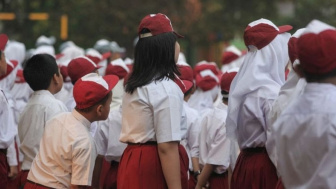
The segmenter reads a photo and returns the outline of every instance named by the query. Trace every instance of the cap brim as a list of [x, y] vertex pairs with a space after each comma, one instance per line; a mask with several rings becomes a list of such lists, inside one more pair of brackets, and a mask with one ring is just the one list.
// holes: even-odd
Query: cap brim
[[289, 31], [293, 29], [293, 27], [289, 25], [284, 25], [282, 26], [278, 26], [279, 30], [279, 33], [283, 33]]
[[173, 33], [179, 38], [183, 38], [185, 37], [179, 34], [174, 31]]
[[8, 36], [5, 34], [1, 34], [0, 37], [0, 50], [3, 51], [4, 51], [6, 45], [8, 41]]
[[102, 78], [108, 83], [109, 87], [110, 92], [114, 87], [115, 87], [119, 80], [119, 77], [115, 75], [107, 75]]

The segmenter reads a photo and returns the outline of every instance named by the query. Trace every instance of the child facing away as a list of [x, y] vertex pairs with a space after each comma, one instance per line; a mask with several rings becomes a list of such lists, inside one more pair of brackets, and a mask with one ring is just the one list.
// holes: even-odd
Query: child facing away
[[21, 143], [20, 148], [24, 156], [24, 157], [21, 169], [21, 185], [24, 185], [33, 160], [38, 152], [40, 143], [47, 121], [61, 112], [65, 112], [68, 110], [63, 103], [52, 96], [61, 90], [63, 83], [63, 79], [55, 60], [55, 58], [47, 54], [38, 54], [33, 56], [27, 61], [23, 71], [24, 77], [26, 81], [33, 90], [34, 91], [27, 104], [21, 114], [18, 125], [18, 132]]
[[335, 105], [336, 87], [336, 55], [334, 52], [336, 41], [336, 28], [317, 20], [313, 20], [308, 25], [297, 41], [297, 50], [300, 63], [298, 66], [307, 82], [302, 94], [293, 99], [274, 124], [275, 142], [278, 161], [278, 170], [281, 176], [285, 188], [335, 188], [336, 184], [336, 165], [334, 160], [336, 152], [336, 109]]
[[73, 92], [76, 103], [76, 107], [73, 111], [60, 114], [47, 122], [44, 133], [41, 140], [39, 152], [34, 160], [28, 176], [28, 180], [25, 189], [33, 188], [37, 185], [41, 188], [72, 188], [89, 186], [98, 187], [98, 178], [93, 176], [100, 173], [100, 164], [96, 163], [97, 151], [94, 140], [90, 133], [90, 127], [92, 122], [107, 119], [110, 109], [110, 105], [112, 98], [112, 93], [111, 91], [118, 81], [118, 77], [113, 75], [101, 77], [95, 73], [91, 73], [84, 76], [75, 83]]

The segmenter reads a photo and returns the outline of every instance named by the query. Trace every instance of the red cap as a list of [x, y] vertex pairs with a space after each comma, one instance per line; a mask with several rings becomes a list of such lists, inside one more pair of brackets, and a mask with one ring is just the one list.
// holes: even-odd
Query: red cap
[[15, 83], [25, 83], [26, 82], [23, 75], [23, 69], [18, 69], [15, 80]]
[[222, 65], [228, 64], [237, 59], [242, 55], [241, 51], [234, 46], [232, 45], [230, 46], [223, 52], [222, 57]]
[[298, 39], [305, 29], [300, 29], [296, 31], [291, 37], [288, 42], [288, 52], [291, 63], [294, 64], [295, 61], [298, 60], [298, 54], [297, 45], [297, 41]]
[[237, 73], [237, 71], [233, 71], [231, 72], [226, 72], [222, 75], [221, 80], [221, 90], [224, 91], [228, 92], [228, 94], [230, 90], [230, 86], [232, 82], [232, 81], [236, 75]]
[[70, 77], [72, 82], [75, 82], [83, 76], [89, 73], [91, 73], [95, 71], [97, 69], [101, 67], [99, 66], [97, 66], [93, 61], [88, 58], [83, 56], [84, 57], [78, 57], [74, 59], [72, 59], [68, 65], [67, 69], [69, 77]]
[[218, 78], [212, 71], [207, 69], [202, 71], [198, 74], [197, 74], [195, 79], [196, 81], [196, 85], [204, 91], [207, 91], [213, 88], [217, 85], [219, 84], [219, 82]]
[[330, 72], [336, 68], [336, 55], [335, 51], [336, 45], [336, 29], [333, 27], [322, 22], [317, 20], [312, 20], [308, 25], [305, 31], [299, 38], [297, 44], [298, 53], [300, 64], [305, 72], [318, 75], [323, 74]]
[[8, 41], [8, 36], [5, 34], [0, 34], [0, 50], [3, 51], [4, 51], [6, 45]]
[[190, 66], [186, 66], [178, 65], [178, 68], [181, 74], [180, 79], [183, 80], [188, 80], [192, 82], [193, 82], [194, 79], [193, 72], [192, 68]]
[[[180, 38], [183, 38], [183, 36], [179, 34], [174, 31], [170, 20], [167, 16], [161, 13], [157, 13], [159, 14], [151, 14], [146, 16], [142, 19], [140, 24], [138, 28], [138, 32], [139, 38], [143, 38], [158, 35], [164, 33], [173, 32], [177, 36]], [[141, 34], [141, 31], [145, 28], [146, 28], [150, 30], [150, 33]]]
[[66, 82], [70, 82], [71, 80], [68, 74], [68, 70], [67, 66], [62, 65], [58, 66], [60, 67], [60, 72], [63, 78], [63, 81]]
[[4, 79], [6, 77], [15, 69], [18, 64], [18, 61], [14, 60], [6, 60], [7, 66], [7, 71], [5, 75], [0, 76], [0, 80]]
[[279, 27], [275, 26], [272, 22], [266, 19], [260, 19], [253, 22], [248, 25], [244, 32], [244, 41], [246, 46], [248, 47], [251, 45], [256, 47], [259, 49], [261, 49], [270, 43], [277, 35], [288, 31], [292, 29], [292, 26], [288, 25], [280, 26]]
[[177, 78], [176, 80], [175, 78], [175, 83], [179, 86], [183, 93], [185, 93], [191, 89], [193, 85], [193, 82], [192, 82], [188, 80], [182, 80]]
[[73, 94], [76, 104], [76, 108], [81, 109], [87, 108], [92, 106], [94, 105], [104, 98], [113, 88], [118, 82], [119, 81], [118, 77], [114, 75], [110, 75], [102, 77], [95, 73], [91, 73], [84, 76], [77, 81], [74, 86], [73, 90]]
[[216, 75], [219, 73], [218, 70], [216, 63], [212, 62], [200, 61], [202, 62], [197, 63], [194, 68], [194, 75], [196, 75], [200, 73], [201, 71], [209, 69], [210, 70]]
[[116, 75], [120, 78], [118, 79], [123, 79], [129, 72], [129, 68], [127, 66], [121, 58], [120, 58], [113, 61], [109, 64], [108, 65], [106, 69], [105, 75]]

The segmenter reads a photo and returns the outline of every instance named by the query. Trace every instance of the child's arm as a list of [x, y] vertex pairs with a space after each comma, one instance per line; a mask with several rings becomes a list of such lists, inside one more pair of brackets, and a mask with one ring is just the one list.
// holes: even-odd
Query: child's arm
[[201, 173], [198, 177], [197, 186], [196, 184], [196, 189], [201, 189], [202, 187], [206, 187], [208, 180], [210, 176], [214, 169], [214, 165], [210, 164], [205, 164], [205, 166], [203, 168]]
[[104, 156], [100, 155], [98, 155], [96, 159], [94, 169], [93, 171], [92, 184], [91, 184], [93, 188], [97, 188], [99, 187], [99, 183], [100, 175], [102, 167], [103, 161]]
[[162, 143], [158, 143], [158, 152], [164, 176], [169, 189], [182, 189], [181, 185], [180, 168], [180, 163], [178, 147], [178, 142], [166, 142]]

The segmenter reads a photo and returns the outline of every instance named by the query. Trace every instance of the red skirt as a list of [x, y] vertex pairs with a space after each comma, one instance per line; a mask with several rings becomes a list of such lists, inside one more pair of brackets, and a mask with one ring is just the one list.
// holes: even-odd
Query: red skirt
[[117, 174], [118, 172], [119, 162], [113, 161], [110, 164], [110, 166], [107, 173], [106, 172], [105, 179], [103, 185], [103, 189], [117, 189]]
[[275, 189], [285, 189], [285, 188], [281, 179], [280, 177], [279, 179]]
[[210, 178], [209, 179], [209, 189], [229, 189], [228, 180], [228, 172], [221, 174], [214, 174], [216, 173], [211, 174]]
[[[134, 144], [128, 145], [123, 154], [119, 165], [117, 183], [118, 189], [144, 189], [142, 188], [151, 189], [166, 189], [168, 188], [164, 177], [158, 152], [157, 144]], [[183, 189], [188, 189], [188, 162], [189, 160], [186, 152], [183, 146], [179, 145], [180, 164], [181, 176], [181, 183]]]
[[6, 154], [6, 150], [0, 150], [0, 184], [1, 188], [6, 188], [8, 183], [8, 179], [9, 167], [7, 160]]
[[269, 157], [265, 148], [249, 148], [241, 151], [238, 158], [232, 177], [231, 182], [231, 189], [271, 189], [275, 188], [276, 184], [277, 184], [278, 178], [275, 166], [274, 166]]

